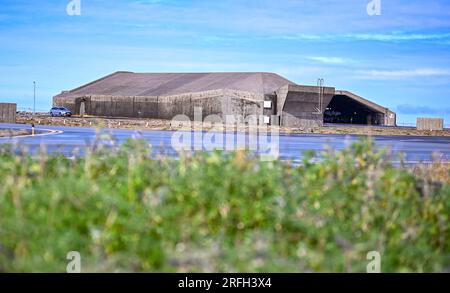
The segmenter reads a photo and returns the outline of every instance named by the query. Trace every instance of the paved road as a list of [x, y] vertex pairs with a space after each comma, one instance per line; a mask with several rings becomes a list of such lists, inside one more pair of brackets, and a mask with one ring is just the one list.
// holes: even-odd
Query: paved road
[[[9, 138], [0, 138], [0, 143], [17, 143], [28, 148], [30, 152], [35, 153], [44, 144], [48, 153], [59, 152], [70, 157], [77, 152], [82, 154], [86, 146], [92, 144], [96, 138], [96, 130], [91, 128], [49, 126], [37, 126], [39, 135], [32, 137], [32, 136]], [[433, 153], [439, 153], [442, 160], [450, 161], [450, 137], [406, 137], [377, 136], [375, 140], [376, 146], [380, 148], [389, 148], [394, 153], [404, 153], [406, 163], [413, 164], [420, 162], [430, 162], [433, 158]], [[293, 135], [279, 135], [279, 155], [281, 159], [299, 162], [304, 151], [309, 150], [321, 151], [328, 145], [336, 149], [343, 149], [352, 142], [356, 141], [359, 137], [348, 135], [327, 135], [305, 134], [297, 134]], [[153, 147], [154, 154], [176, 155], [177, 153], [172, 146], [171, 141], [175, 131], [144, 131], [111, 129], [101, 131], [105, 133], [111, 133], [118, 144], [132, 137], [139, 137], [148, 141]], [[10, 124], [0, 124], [0, 128], [30, 129], [30, 125]], [[231, 139], [235, 142], [244, 136], [229, 133], [223, 140]], [[190, 134], [192, 141], [196, 147], [203, 145], [201, 138], [197, 140]], [[109, 144], [112, 142], [103, 140], [102, 143]], [[260, 149], [260, 154], [266, 151]], [[398, 163], [398, 158], [392, 160]], [[261, 144], [262, 148], [267, 145]]]

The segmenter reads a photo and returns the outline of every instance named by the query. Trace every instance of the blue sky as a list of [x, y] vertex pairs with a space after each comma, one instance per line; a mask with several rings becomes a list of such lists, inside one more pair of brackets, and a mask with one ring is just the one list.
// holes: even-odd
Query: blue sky
[[381, 0], [381, 16], [368, 16], [366, 7], [370, 0], [256, 0], [188, 1], [166, 0], [81, 0], [81, 16], [69, 16], [65, 10], [70, 0], [10, 1], [0, 0], [0, 101], [17, 102], [20, 109], [32, 107], [33, 79], [37, 82], [37, 110], [47, 110], [51, 105], [51, 97], [63, 90], [72, 88], [118, 70], [145, 72], [263, 71], [276, 72], [299, 84], [315, 84], [318, 77], [324, 78], [327, 85], [352, 91], [390, 108], [398, 113], [398, 123], [414, 123], [416, 116], [444, 117], [450, 125], [450, 1]]

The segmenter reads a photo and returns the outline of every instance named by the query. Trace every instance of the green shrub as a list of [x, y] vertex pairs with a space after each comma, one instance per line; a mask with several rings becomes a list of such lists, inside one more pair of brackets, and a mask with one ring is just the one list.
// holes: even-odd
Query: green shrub
[[448, 270], [450, 265], [449, 217], [450, 213], [450, 185], [444, 184], [426, 194], [421, 191], [420, 178], [416, 178], [405, 168], [392, 166], [386, 152], [376, 150], [370, 141], [361, 141], [342, 151], [328, 150], [320, 154], [307, 154], [299, 166], [280, 161], [262, 162], [248, 153], [200, 153], [179, 158], [149, 158], [149, 147], [140, 141], [129, 141], [117, 149], [91, 148], [84, 157], [70, 159], [60, 155], [17, 155], [5, 146], [0, 151], [0, 272], [64, 272], [67, 264], [66, 255], [69, 251], [80, 251], [82, 258], [82, 272], [129, 271], [212, 272], [366, 272], [366, 253], [377, 250], [382, 254], [381, 267], [383, 272], [439, 272]]

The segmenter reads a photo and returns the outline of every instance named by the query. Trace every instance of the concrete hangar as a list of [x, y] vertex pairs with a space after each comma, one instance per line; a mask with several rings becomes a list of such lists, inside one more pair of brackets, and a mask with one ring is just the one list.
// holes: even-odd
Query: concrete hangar
[[117, 117], [125, 117], [170, 119], [179, 114], [184, 114], [193, 119], [195, 107], [202, 107], [202, 117], [215, 114], [225, 119], [225, 115], [237, 115], [245, 117], [252, 115], [262, 116], [265, 123], [291, 127], [313, 127], [320, 126], [324, 123], [339, 123], [396, 126], [396, 114], [388, 109], [350, 92], [324, 86], [319, 81], [317, 86], [298, 85], [276, 74], [259, 72], [247, 73], [138, 73], [119, 71], [69, 91], [64, 91], [53, 97], [53, 106], [66, 107], [76, 115], [83, 111], [86, 115]]

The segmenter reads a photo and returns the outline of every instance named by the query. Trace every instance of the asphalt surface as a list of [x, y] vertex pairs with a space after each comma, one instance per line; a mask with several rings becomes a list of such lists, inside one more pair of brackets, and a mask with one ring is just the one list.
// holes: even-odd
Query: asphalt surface
[[[46, 152], [51, 153], [58, 152], [66, 156], [83, 155], [86, 147], [98, 143], [106, 145], [119, 144], [132, 137], [145, 139], [152, 146], [153, 154], [176, 156], [178, 152], [173, 148], [172, 139], [177, 133], [173, 131], [144, 131], [113, 129], [105, 129], [100, 132], [104, 134], [110, 134], [114, 139], [99, 138], [95, 129], [91, 128], [50, 126], [36, 126], [37, 136], [11, 137], [0, 138], [0, 144], [12, 144], [19, 149], [24, 147], [31, 153], [36, 153], [43, 145]], [[329, 146], [335, 149], [341, 149], [358, 140], [358, 136], [350, 135], [331, 135], [305, 134], [279, 135], [279, 139], [271, 142], [270, 138], [257, 144], [251, 142], [249, 138], [243, 143], [244, 135], [231, 133], [223, 137], [223, 145], [235, 145], [239, 141], [255, 152], [259, 154], [274, 151], [273, 154], [279, 154], [279, 158], [283, 160], [290, 160], [294, 162], [300, 162], [304, 151], [311, 150], [320, 151]], [[394, 155], [392, 159], [393, 163], [400, 163], [400, 158], [394, 154], [402, 153], [404, 162], [408, 164], [416, 164], [422, 162], [432, 162], [438, 153], [441, 161], [450, 161], [450, 137], [423, 137], [401, 136], [375, 136], [375, 143], [378, 148], [388, 148]], [[191, 140], [191, 144], [186, 144], [185, 149], [208, 150], [203, 143], [208, 140], [206, 133], [196, 133], [182, 132], [187, 143]], [[30, 125], [16, 124], [0, 124], [0, 129], [31, 129]]]

